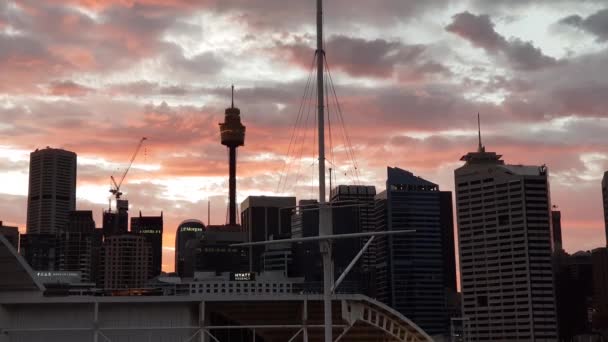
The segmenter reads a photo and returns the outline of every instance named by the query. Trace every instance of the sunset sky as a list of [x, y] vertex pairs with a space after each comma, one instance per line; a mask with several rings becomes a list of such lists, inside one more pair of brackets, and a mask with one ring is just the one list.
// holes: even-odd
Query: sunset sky
[[[288, 156], [287, 152], [309, 74], [315, 41], [315, 0], [0, 0], [0, 219], [25, 231], [29, 152], [48, 146], [72, 150], [78, 154], [77, 209], [94, 211], [97, 225], [101, 226], [101, 211], [108, 206], [110, 176], [121, 174], [141, 137], [149, 137], [122, 187], [133, 214], [156, 215], [165, 212], [164, 270], [173, 271], [174, 231], [181, 220], [195, 218], [207, 221], [207, 199], [212, 201], [212, 224], [225, 224], [227, 192], [227, 149], [220, 145], [218, 124], [230, 102], [230, 84], [236, 84], [236, 99], [247, 133], [245, 146], [239, 149], [238, 202], [250, 195], [297, 195], [299, 199], [314, 198], [313, 120], [306, 121], [297, 132], [309, 131], [304, 145]], [[326, 0], [326, 44], [327, 57], [360, 173], [357, 180], [344, 150], [344, 139], [335, 120], [333, 168], [339, 169], [334, 180], [341, 184], [373, 184], [381, 191], [388, 165], [400, 167], [439, 184], [443, 190], [453, 190], [453, 170], [462, 164], [458, 158], [477, 147], [476, 114], [481, 112], [484, 144], [512, 164], [548, 165], [550, 173], [552, 202], [562, 210], [565, 249], [572, 252], [604, 245], [600, 181], [608, 163], [608, 3], [604, 0]]]

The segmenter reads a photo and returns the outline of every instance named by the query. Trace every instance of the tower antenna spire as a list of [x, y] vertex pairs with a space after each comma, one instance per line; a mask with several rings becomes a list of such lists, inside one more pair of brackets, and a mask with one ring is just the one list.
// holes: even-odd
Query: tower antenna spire
[[234, 108], [234, 84], [232, 84], [231, 89], [231, 108]]
[[480, 116], [479, 111], [478, 114], [478, 152], [485, 152], [485, 148], [482, 143], [481, 133]]

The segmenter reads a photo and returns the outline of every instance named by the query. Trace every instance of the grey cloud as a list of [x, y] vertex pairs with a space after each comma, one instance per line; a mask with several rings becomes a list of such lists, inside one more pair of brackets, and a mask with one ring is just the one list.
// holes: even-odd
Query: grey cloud
[[505, 58], [515, 69], [525, 71], [538, 70], [550, 66], [556, 65], [558, 62], [555, 58], [544, 55], [540, 49], [534, 46], [531, 42], [523, 41], [518, 38], [512, 38], [508, 40], [495, 31], [493, 23], [488, 15], [475, 15], [467, 11], [457, 14], [452, 17], [452, 23], [446, 26], [445, 29], [469, 41], [475, 46], [482, 48], [492, 55], [499, 56]]
[[600, 10], [586, 18], [584, 18], [578, 15], [574, 15], [561, 19], [560, 23], [573, 26], [595, 35], [597, 37], [597, 41], [602, 42], [608, 41], [608, 8], [606, 9]]

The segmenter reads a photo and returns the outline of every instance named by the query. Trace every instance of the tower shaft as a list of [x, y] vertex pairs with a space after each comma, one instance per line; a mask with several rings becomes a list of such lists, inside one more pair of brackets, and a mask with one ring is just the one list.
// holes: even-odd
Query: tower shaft
[[232, 145], [229, 149], [229, 225], [236, 225], [236, 163], [236, 147]]

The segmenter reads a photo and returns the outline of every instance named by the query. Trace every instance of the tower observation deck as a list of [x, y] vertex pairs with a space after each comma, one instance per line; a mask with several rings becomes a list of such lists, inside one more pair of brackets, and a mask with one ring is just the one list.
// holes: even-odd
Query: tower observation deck
[[221, 136], [221, 143], [229, 148], [229, 220], [228, 224], [232, 226], [236, 226], [236, 149], [240, 146], [244, 145], [246, 127], [241, 123], [240, 112], [239, 108], [234, 107], [234, 86], [232, 86], [232, 102], [231, 107], [225, 110], [225, 121], [219, 124]]

